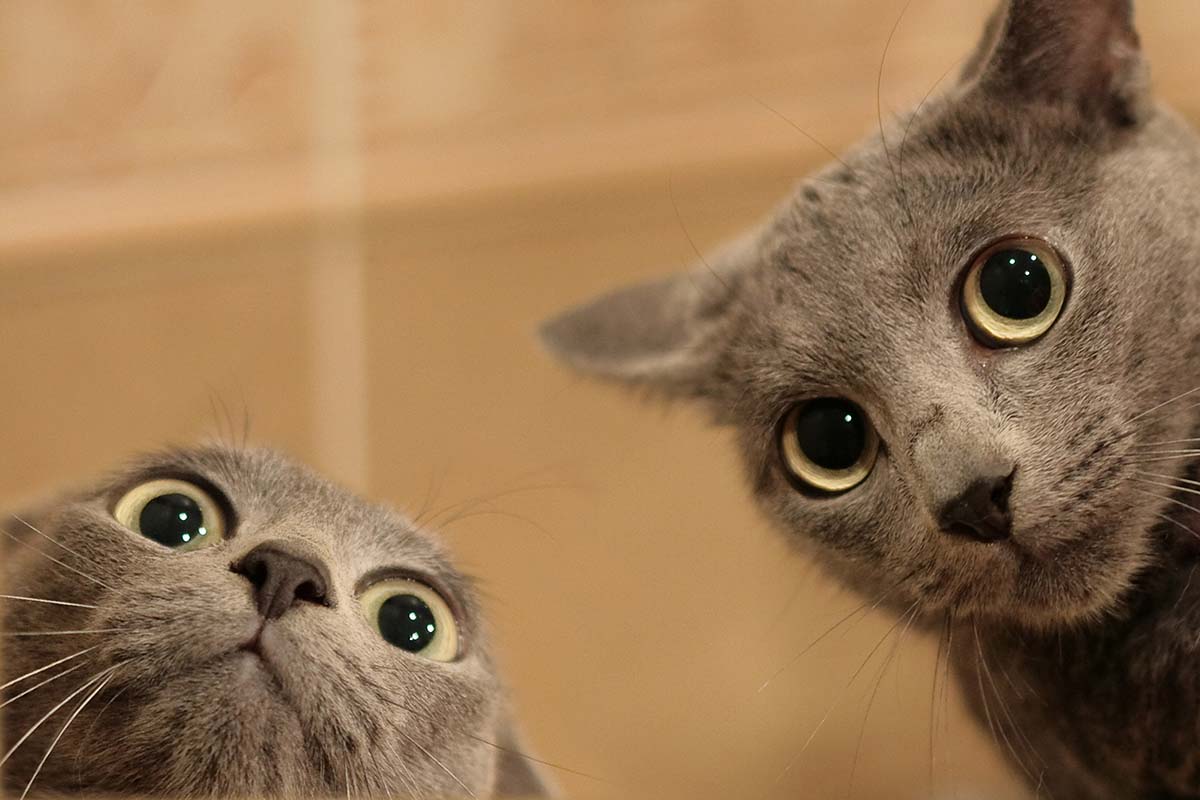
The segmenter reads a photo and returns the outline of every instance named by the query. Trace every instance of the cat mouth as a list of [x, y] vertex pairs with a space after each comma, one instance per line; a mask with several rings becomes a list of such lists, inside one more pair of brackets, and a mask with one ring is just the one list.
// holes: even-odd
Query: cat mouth
[[241, 659], [268, 677], [273, 688], [283, 697], [284, 693], [280, 671], [280, 661], [276, 647], [271, 644], [272, 637], [269, 633], [265, 622], [261, 622], [256, 628], [253, 635], [236, 648], [233, 655]]

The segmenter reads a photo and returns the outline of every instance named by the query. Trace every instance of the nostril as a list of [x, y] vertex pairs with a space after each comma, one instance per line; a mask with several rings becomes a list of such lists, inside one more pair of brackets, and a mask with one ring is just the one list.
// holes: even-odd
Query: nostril
[[994, 507], [1004, 514], [1009, 515], [1009, 504], [1015, 472], [1015, 470], [993, 488], [990, 499]]
[[331, 606], [328, 594], [329, 580], [327, 570], [319, 561], [301, 556], [273, 542], [258, 546], [239, 561], [231, 565], [231, 570], [245, 577], [253, 589], [255, 603], [260, 613], [267, 619], [274, 619], [301, 603]]
[[248, 579], [256, 589], [262, 588], [266, 582], [268, 575], [268, 568], [264, 559], [252, 558], [242, 563], [241, 567], [237, 564], [231, 565], [231, 571], [241, 574]]
[[1011, 534], [1012, 521], [1010, 507], [1011, 494], [1014, 472], [1003, 478], [978, 480], [970, 484], [955, 498], [942, 507], [939, 517], [942, 529], [947, 533], [981, 542], [994, 542], [1008, 538]]
[[328, 605], [325, 589], [315, 581], [309, 580], [298, 585], [295, 590], [295, 599], [321, 605]]

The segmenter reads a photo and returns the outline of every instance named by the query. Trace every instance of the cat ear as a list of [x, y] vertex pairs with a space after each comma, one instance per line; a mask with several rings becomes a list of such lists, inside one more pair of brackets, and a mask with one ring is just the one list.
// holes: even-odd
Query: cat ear
[[982, 91], [1008, 100], [1031, 100], [1072, 103], [1087, 115], [1125, 128], [1143, 122], [1151, 107], [1148, 71], [1134, 24], [1133, 0], [1007, 0], [991, 18], [979, 47], [964, 71], [964, 78]]
[[493, 796], [500, 798], [559, 798], [560, 794], [557, 788], [543, 773], [538, 762], [532, 760], [527, 756], [520, 735], [509, 718], [501, 726], [497, 734], [496, 744], [499, 754], [497, 760]]
[[540, 331], [541, 339], [551, 353], [583, 373], [635, 385], [645, 386], [679, 396], [701, 396], [711, 393], [717, 360], [720, 356], [726, 330], [735, 309], [739, 287], [757, 252], [757, 237], [751, 236], [727, 246], [704, 264], [685, 273], [621, 289], [570, 310], [545, 324]]

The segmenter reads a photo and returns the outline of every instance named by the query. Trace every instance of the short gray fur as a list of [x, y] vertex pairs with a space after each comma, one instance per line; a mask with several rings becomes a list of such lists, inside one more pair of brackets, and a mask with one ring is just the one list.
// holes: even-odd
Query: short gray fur
[[[4, 753], [86, 679], [120, 663], [111, 680], [64, 733], [33, 786], [33, 793], [262, 797], [350, 796], [405, 797], [548, 795], [548, 786], [522, 749], [489, 648], [475, 591], [434, 536], [386, 508], [362, 500], [304, 468], [270, 451], [212, 446], [150, 455], [103, 482], [2, 522], [0, 591], [8, 595], [93, 606], [81, 608], [23, 601], [0, 601], [5, 635], [0, 685], [84, 649], [92, 651], [7, 689], [4, 700], [77, 663], [81, 667], [4, 707]], [[363, 580], [382, 568], [427, 577], [441, 584], [457, 603], [463, 650], [458, 661], [441, 664], [394, 648], [369, 624], [354, 597]], [[154, 477], [204, 481], [228, 499], [237, 527], [224, 543], [181, 554], [139, 536], [115, 522], [113, 508], [124, 489]], [[248, 674], [236, 655], [249, 630], [260, 624], [251, 584], [230, 566], [264, 542], [304, 554], [329, 572], [329, 605], [306, 604], [266, 623], [282, 653], [269, 682]], [[83, 693], [74, 698], [16, 750], [3, 768], [3, 787], [19, 797]], [[34, 631], [111, 631], [86, 635], [19, 636]]]
[[[1063, 799], [1200, 797], [1200, 580], [1190, 580], [1200, 557], [1196, 487], [1196, 452], [1150, 461], [1173, 441], [1197, 436], [1197, 394], [1157, 407], [1200, 383], [1200, 142], [1185, 121], [1153, 99], [1129, 0], [1012, 0], [997, 11], [958, 82], [807, 180], [763, 224], [691, 272], [613, 293], [548, 323], [542, 334], [551, 352], [581, 371], [631, 384], [661, 396], [699, 401], [737, 431], [752, 491], [781, 531], [850, 587], [941, 634], [973, 706], [1041, 795]], [[962, 273], [982, 246], [1013, 234], [1042, 236], [1065, 255], [1073, 279], [1063, 316], [1044, 338], [1024, 348], [989, 350], [974, 340], [959, 308]], [[883, 441], [879, 461], [866, 483], [838, 497], [811, 497], [792, 488], [775, 443], [780, 420], [798, 401], [825, 396], [849, 397], [867, 411]], [[1012, 540], [991, 545], [945, 535], [935, 513], [973, 478], [996, 469], [1012, 470]]]

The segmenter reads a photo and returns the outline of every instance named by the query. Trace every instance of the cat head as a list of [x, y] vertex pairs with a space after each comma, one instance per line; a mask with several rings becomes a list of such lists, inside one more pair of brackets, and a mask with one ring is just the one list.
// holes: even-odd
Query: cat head
[[4, 768], [6, 788], [20, 792], [42, 766], [34, 789], [177, 795], [301, 796], [347, 792], [423, 796], [542, 794], [545, 787], [519, 752], [471, 583], [457, 571], [437, 539], [388, 509], [366, 503], [279, 455], [266, 451], [207, 447], [148, 456], [101, 484], [5, 523], [4, 639], [5, 744], [14, 751]]
[[1155, 557], [1170, 486], [1184, 462], [1152, 459], [1160, 443], [1192, 435], [1188, 401], [1148, 412], [1157, 404], [1200, 383], [1196, 347], [1200, 308], [1200, 150], [1190, 128], [1152, 100], [1129, 0], [1013, 0], [998, 10], [955, 87], [897, 120], [809, 179], [767, 221], [690, 272], [625, 289], [570, 311], [544, 326], [543, 338], [551, 352], [581, 371], [709, 406], [720, 422], [736, 427], [754, 493], [782, 528], [849, 583], [888, 604], [936, 614], [945, 611], [1034, 626], [1069, 624], [1113, 610], [1137, 573]]

